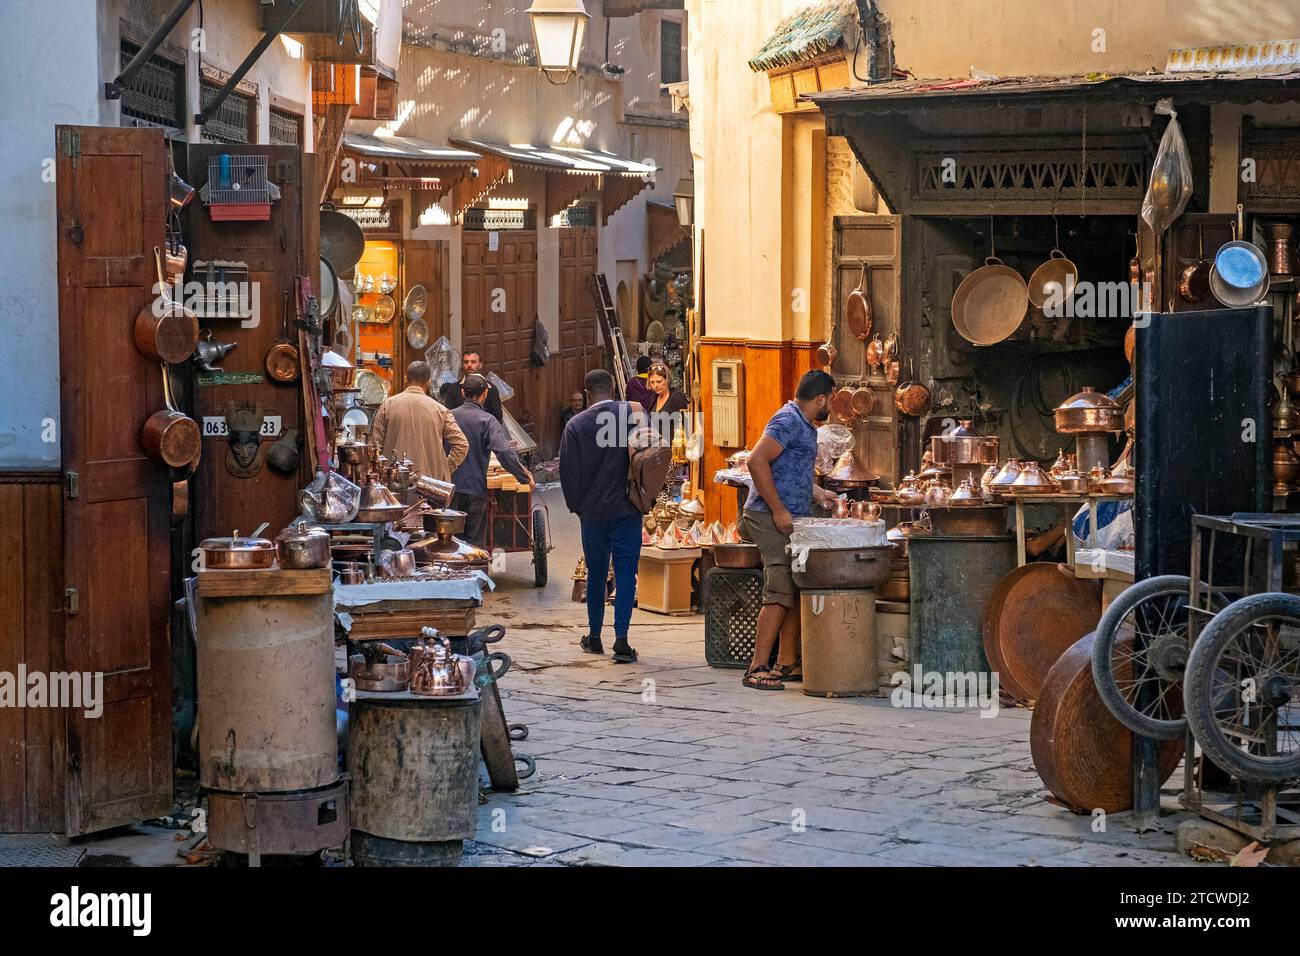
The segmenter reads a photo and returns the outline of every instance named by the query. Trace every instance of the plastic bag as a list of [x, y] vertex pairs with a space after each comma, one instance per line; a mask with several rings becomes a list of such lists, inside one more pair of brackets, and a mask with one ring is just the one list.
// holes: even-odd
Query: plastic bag
[[446, 384], [459, 382], [461, 369], [460, 357], [446, 336], [440, 336], [425, 353], [424, 359], [431, 367], [433, 375], [433, 383], [436, 388]]
[[1169, 115], [1170, 119], [1161, 140], [1152, 168], [1149, 185], [1143, 201], [1141, 218], [1158, 235], [1167, 229], [1183, 212], [1191, 196], [1193, 189], [1191, 160], [1171, 98], [1164, 98], [1157, 102], [1154, 113]]

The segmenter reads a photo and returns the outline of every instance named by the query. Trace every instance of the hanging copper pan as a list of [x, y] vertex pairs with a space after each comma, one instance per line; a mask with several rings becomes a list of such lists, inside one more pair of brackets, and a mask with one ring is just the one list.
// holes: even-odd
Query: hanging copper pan
[[1035, 269], [1028, 282], [1026, 291], [1031, 304], [1038, 309], [1047, 309], [1050, 304], [1054, 310], [1059, 309], [1063, 310], [1065, 298], [1071, 296], [1078, 281], [1078, 270], [1074, 263], [1066, 257], [1060, 249], [1054, 247], [1049, 254], [1049, 258]]
[[282, 337], [269, 348], [264, 359], [264, 364], [268, 377], [273, 381], [281, 383], [289, 383], [297, 380], [300, 375], [300, 358], [298, 346], [289, 336], [290, 291], [285, 291], [282, 309], [283, 313]]
[[871, 415], [875, 408], [877, 401], [875, 390], [864, 386], [853, 390], [851, 398], [851, 407], [855, 417], [865, 417]]
[[[1095, 634], [1089, 633], [1070, 646], [1049, 670], [1032, 714], [1030, 733], [1031, 753], [1034, 765], [1044, 784], [1057, 800], [1080, 812], [1090, 813], [1099, 808], [1110, 814], [1132, 808], [1132, 734], [1115, 719], [1098, 694], [1092, 672], [1092, 646]], [[1158, 776], [1162, 783], [1173, 773], [1182, 756], [1184, 746], [1182, 738], [1160, 742]]]
[[[894, 403], [896, 408], [905, 414], [916, 417], [923, 415], [930, 409], [931, 397], [929, 389], [918, 382], [913, 381], [910, 379], [897, 385], [894, 395]], [[914, 368], [909, 362], [909, 376], [914, 374]]]
[[859, 285], [849, 294], [845, 308], [845, 320], [849, 332], [863, 342], [870, 336], [873, 325], [873, 310], [870, 299], [870, 282], [868, 266], [863, 263]]
[[1180, 274], [1178, 289], [1179, 295], [1184, 301], [1193, 303], [1206, 299], [1211, 295], [1210, 278], [1213, 262], [1203, 256], [1203, 226], [1198, 225], [1198, 256], [1197, 261], [1185, 267]]
[[985, 264], [968, 274], [959, 285], [952, 300], [951, 313], [954, 326], [960, 335], [972, 344], [986, 346], [1001, 342], [1015, 332], [1028, 312], [1029, 294], [1025, 280], [1019, 273], [994, 256], [985, 259]]
[[170, 298], [163, 268], [161, 248], [154, 249], [160, 293], [140, 309], [135, 319], [133, 329], [133, 341], [140, 354], [154, 362], [183, 363], [193, 354], [199, 338], [200, 331], [198, 319], [194, 312]]
[[840, 387], [833, 395], [831, 401], [831, 410], [833, 415], [842, 422], [847, 424], [854, 420], [853, 405], [853, 390], [846, 387]]
[[880, 335], [876, 334], [869, 341], [866, 348], [866, 360], [872, 374], [876, 374], [878, 367], [882, 366], [884, 345]]
[[173, 404], [167, 365], [162, 365], [164, 396], [167, 407], [153, 414], [145, 421], [140, 434], [140, 442], [149, 458], [174, 468], [184, 468], [197, 464], [201, 453], [201, 432], [197, 422], [175, 409]]

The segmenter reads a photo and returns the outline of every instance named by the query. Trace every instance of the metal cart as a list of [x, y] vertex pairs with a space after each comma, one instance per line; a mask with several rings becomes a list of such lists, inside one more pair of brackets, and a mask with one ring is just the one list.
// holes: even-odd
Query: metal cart
[[545, 504], [539, 501], [534, 504], [532, 493], [525, 485], [516, 490], [491, 489], [488, 498], [486, 547], [490, 553], [499, 548], [505, 552], [531, 552], [534, 569], [534, 582], [536, 587], [544, 587], [548, 579], [548, 553], [551, 548], [549, 530], [549, 517]]

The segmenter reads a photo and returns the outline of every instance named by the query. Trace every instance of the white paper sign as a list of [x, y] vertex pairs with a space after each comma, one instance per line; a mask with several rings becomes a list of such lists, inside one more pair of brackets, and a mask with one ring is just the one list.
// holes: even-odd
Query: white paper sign
[[496, 231], [489, 231], [488, 236], [488, 251], [493, 252], [498, 251], [499, 245], [499, 233]]

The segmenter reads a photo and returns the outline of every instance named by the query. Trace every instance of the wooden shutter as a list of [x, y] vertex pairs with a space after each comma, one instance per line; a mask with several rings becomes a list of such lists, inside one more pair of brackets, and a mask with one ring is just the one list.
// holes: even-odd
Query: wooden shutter
[[[416, 284], [425, 286], [428, 304], [423, 318], [429, 329], [429, 345], [420, 350], [413, 350], [407, 342], [406, 331], [409, 324], [404, 315], [399, 316], [395, 338], [394, 392], [405, 386], [405, 372], [408, 364], [423, 358], [425, 351], [441, 336], [450, 336], [449, 314], [447, 288], [447, 243], [442, 240], [408, 240], [402, 244], [403, 262], [402, 297]], [[399, 313], [404, 300], [399, 300]]]
[[172, 805], [171, 681], [169, 635], [169, 487], [166, 469], [145, 457], [137, 437], [146, 417], [164, 407], [160, 368], [136, 352], [131, 333], [136, 314], [150, 299], [156, 278], [153, 249], [164, 242], [167, 173], [164, 138], [160, 130], [59, 126], [56, 131], [60, 358], [63, 468], [77, 477], [64, 502], [64, 584], [75, 596], [64, 617], [65, 669], [103, 674], [103, 713], [90, 719], [80, 710], [67, 711], [67, 833], [73, 836], [169, 813]]

